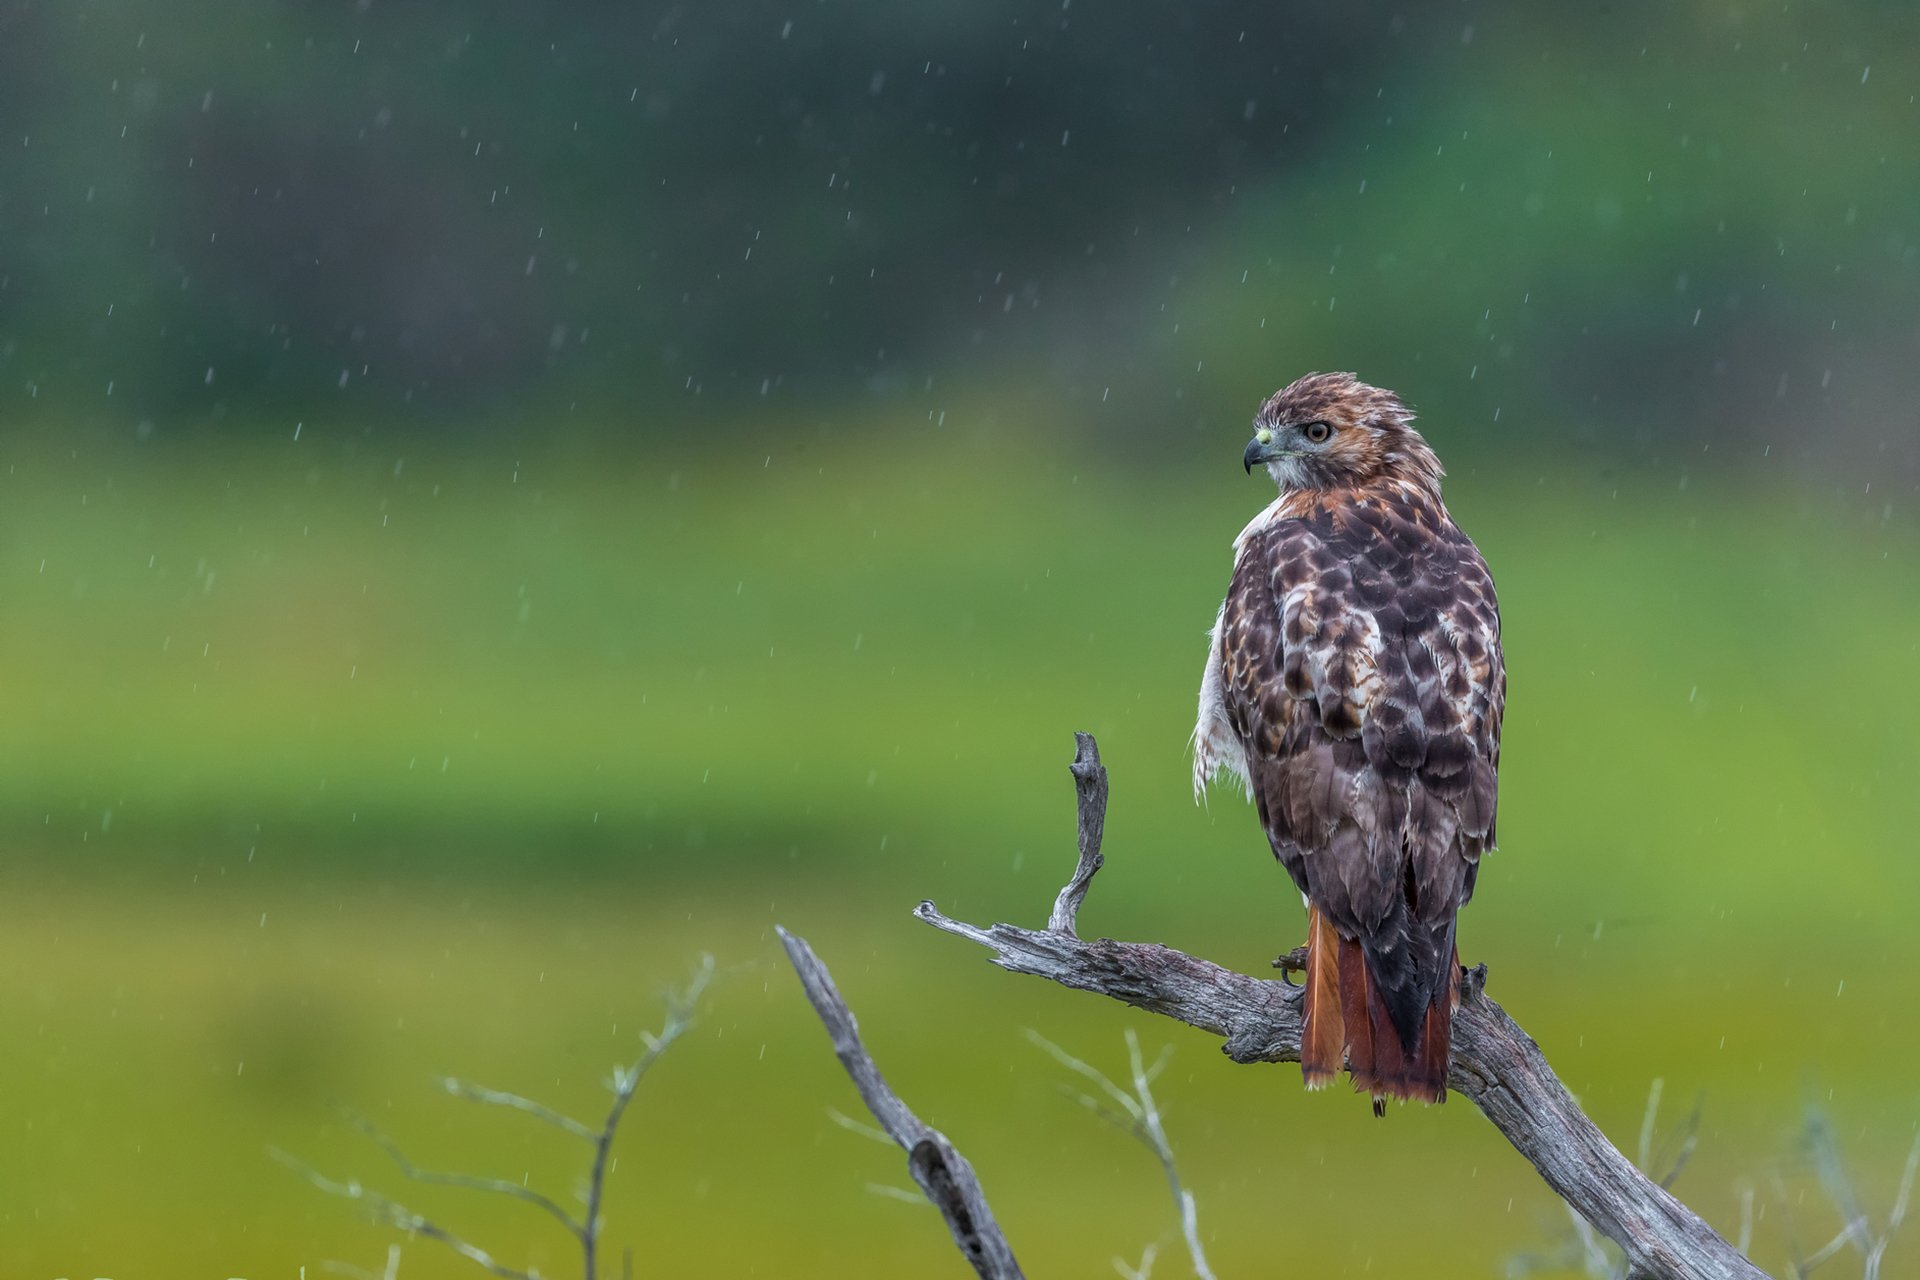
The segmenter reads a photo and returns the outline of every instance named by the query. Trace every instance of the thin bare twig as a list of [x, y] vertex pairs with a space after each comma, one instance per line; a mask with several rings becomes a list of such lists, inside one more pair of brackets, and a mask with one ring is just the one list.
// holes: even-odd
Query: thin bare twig
[[394, 1140], [362, 1115], [342, 1109], [344, 1119], [383, 1150], [405, 1178], [425, 1184], [443, 1185], [505, 1196], [531, 1205], [552, 1217], [577, 1239], [584, 1235], [584, 1225], [551, 1199], [521, 1184], [507, 1180], [428, 1170], [416, 1166]]
[[[1761, 1280], [1765, 1276], [1723, 1238], [1617, 1150], [1577, 1105], [1533, 1040], [1484, 992], [1484, 968], [1465, 975], [1463, 1001], [1455, 1015], [1449, 1086], [1473, 1102], [1569, 1205], [1626, 1253], [1629, 1275], [1660, 1280]], [[982, 927], [945, 917], [929, 901], [914, 909], [918, 919], [989, 949], [993, 963], [1011, 971], [1039, 976], [1073, 989], [1097, 993], [1221, 1036], [1228, 1056], [1239, 1063], [1299, 1061], [1302, 993], [1276, 981], [1255, 979], [1161, 945], [1083, 939], [1064, 929], [1029, 930], [1005, 923]]]
[[1790, 1273], [1797, 1280], [1805, 1280], [1807, 1273], [1800, 1244], [1800, 1233], [1798, 1219], [1794, 1209], [1794, 1199], [1789, 1195], [1782, 1174], [1776, 1170], [1770, 1176], [1774, 1198], [1782, 1213], [1789, 1252]]
[[1664, 1086], [1664, 1079], [1656, 1076], [1651, 1083], [1639, 1137], [1636, 1163], [1643, 1171], [1650, 1170], [1653, 1143], [1660, 1101]]
[[1906, 1162], [1896, 1198], [1889, 1220], [1889, 1230], [1896, 1229], [1902, 1224], [1909, 1209], [1916, 1179], [1916, 1174], [1920, 1174], [1920, 1135], [1917, 1135]]
[[827, 1114], [829, 1119], [838, 1126], [873, 1141], [889, 1146], [894, 1145], [894, 1140], [890, 1134], [883, 1130], [849, 1116], [835, 1108], [827, 1108]]
[[1115, 1105], [1110, 1107], [1088, 1094], [1068, 1092], [1068, 1096], [1130, 1135], [1138, 1137], [1141, 1123], [1141, 1109], [1138, 1101], [1096, 1068], [1073, 1055], [1035, 1030], [1029, 1028], [1025, 1034], [1030, 1041], [1067, 1069], [1093, 1082]]
[[1865, 1280], [1878, 1280], [1882, 1263], [1886, 1252], [1903, 1221], [1907, 1212], [1916, 1175], [1920, 1170], [1920, 1136], [1917, 1136], [1906, 1162], [1894, 1205], [1890, 1213], [1886, 1227], [1875, 1242], [1867, 1257], [1864, 1275]]
[[983, 1280], [1022, 1280], [1022, 1272], [986, 1200], [972, 1167], [943, 1134], [920, 1120], [892, 1090], [860, 1040], [856, 1020], [832, 981], [830, 973], [804, 940], [782, 928], [777, 933], [812, 1005], [829, 1033], [837, 1056], [875, 1119], [900, 1147], [907, 1151], [909, 1171], [930, 1202], [942, 1213], [957, 1246]]
[[1574, 1227], [1582, 1252], [1586, 1273], [1594, 1280], [1617, 1280], [1624, 1273], [1624, 1264], [1617, 1266], [1609, 1256], [1600, 1236], [1589, 1223], [1568, 1205], [1565, 1210]]
[[1861, 1257], [1863, 1280], [1879, 1280], [1885, 1256], [1909, 1210], [1916, 1174], [1920, 1174], [1920, 1135], [1915, 1141], [1908, 1154], [1896, 1195], [1884, 1227], [1876, 1234], [1868, 1214], [1855, 1191], [1829, 1122], [1821, 1111], [1810, 1108], [1806, 1125], [1806, 1140], [1817, 1177], [1844, 1220], [1839, 1232], [1817, 1251], [1793, 1261], [1796, 1276], [1803, 1279], [1850, 1244]]
[[1116, 1257], [1111, 1260], [1114, 1267], [1123, 1280], [1151, 1280], [1153, 1266], [1157, 1257], [1158, 1247], [1156, 1243], [1150, 1243], [1145, 1247], [1139, 1265], [1129, 1265], [1124, 1258]]
[[1852, 1184], [1826, 1115], [1816, 1109], [1809, 1109], [1805, 1128], [1806, 1140], [1818, 1179], [1829, 1198], [1841, 1212], [1845, 1224], [1835, 1242], [1817, 1252], [1807, 1262], [1809, 1269], [1830, 1257], [1840, 1244], [1851, 1242], [1865, 1255], [1871, 1243], [1866, 1214]]
[[1658, 1116], [1664, 1089], [1664, 1079], [1657, 1077], [1651, 1082], [1638, 1143], [1636, 1164], [1641, 1171], [1654, 1178], [1663, 1189], [1670, 1189], [1685, 1168], [1696, 1148], [1703, 1111], [1703, 1102], [1698, 1096], [1688, 1114], [1656, 1144]]
[[[705, 955], [686, 989], [669, 997], [667, 1013], [659, 1033], [642, 1033], [646, 1051], [631, 1065], [616, 1067], [608, 1085], [614, 1096], [604, 1121], [597, 1130], [532, 1099], [446, 1077], [440, 1082], [446, 1091], [462, 1099], [519, 1111], [594, 1145], [585, 1194], [585, 1214], [578, 1219], [545, 1194], [506, 1180], [424, 1169], [414, 1163], [396, 1142], [364, 1117], [344, 1111], [344, 1118], [385, 1152], [405, 1178], [419, 1183], [449, 1186], [517, 1199], [546, 1213], [567, 1230], [581, 1249], [584, 1280], [597, 1280], [598, 1253], [603, 1225], [601, 1211], [611, 1148], [621, 1121], [641, 1080], [654, 1063], [690, 1027], [694, 1010], [715, 970], [713, 958]], [[538, 1272], [524, 1271], [501, 1262], [486, 1250], [420, 1214], [354, 1180], [340, 1182], [327, 1177], [296, 1158], [274, 1148], [269, 1154], [323, 1191], [360, 1202], [378, 1219], [413, 1235], [438, 1241], [504, 1280], [539, 1280]], [[389, 1280], [398, 1264], [398, 1252], [389, 1255]], [[631, 1273], [630, 1256], [623, 1270]]]
[[[1656, 1152], [1654, 1165], [1644, 1166], [1644, 1171], [1655, 1177], [1661, 1188], [1670, 1190], [1688, 1164], [1697, 1148], [1704, 1109], [1703, 1099], [1697, 1097], [1688, 1113]], [[1656, 1171], [1663, 1166], [1666, 1170], [1665, 1174]]]
[[620, 1123], [642, 1078], [667, 1050], [692, 1024], [694, 1011], [716, 969], [712, 955], [703, 955], [698, 969], [685, 990], [669, 998], [668, 1009], [660, 1031], [650, 1035], [643, 1033], [647, 1049], [631, 1066], [615, 1069], [608, 1085], [614, 1097], [600, 1131], [595, 1135], [593, 1156], [585, 1204], [584, 1230], [581, 1234], [585, 1280], [597, 1280], [598, 1251], [602, 1224], [601, 1212], [610, 1151]]
[[540, 1280], [536, 1273], [518, 1269], [499, 1261], [485, 1250], [401, 1204], [365, 1187], [356, 1180], [341, 1182], [328, 1178], [307, 1164], [278, 1149], [270, 1149], [269, 1155], [323, 1192], [359, 1202], [377, 1219], [408, 1234], [438, 1241], [502, 1280]]
[[[1179, 1221], [1181, 1234], [1196, 1276], [1203, 1280], [1215, 1280], [1198, 1234], [1196, 1202], [1191, 1192], [1184, 1187], [1151, 1087], [1167, 1061], [1171, 1047], [1164, 1050], [1150, 1067], [1144, 1063], [1137, 1036], [1131, 1028], [1125, 1031], [1132, 1084], [1131, 1091], [1124, 1089], [1096, 1068], [1073, 1055], [1035, 1031], [1027, 1031], [1028, 1038], [1066, 1068], [1094, 1082], [1116, 1104], [1117, 1110], [1106, 1106], [1087, 1094], [1071, 1094], [1076, 1100], [1139, 1141], [1154, 1154], [1167, 1181]], [[1151, 1249], [1143, 1260], [1143, 1266], [1150, 1269], [1153, 1257]]]
[[324, 1273], [346, 1276], [354, 1280], [397, 1280], [401, 1253], [401, 1246], [396, 1243], [389, 1245], [384, 1271], [377, 1274], [371, 1270], [336, 1261], [323, 1262], [319, 1267]]
[[930, 1204], [923, 1193], [884, 1183], [868, 1182], [865, 1187], [869, 1193], [885, 1199], [891, 1199], [911, 1204], [925, 1210]]
[[451, 1077], [446, 1077], [440, 1082], [445, 1091], [453, 1095], [467, 1100], [521, 1111], [543, 1122], [590, 1142], [597, 1140], [598, 1131], [587, 1125], [540, 1103], [515, 1094], [483, 1087]]

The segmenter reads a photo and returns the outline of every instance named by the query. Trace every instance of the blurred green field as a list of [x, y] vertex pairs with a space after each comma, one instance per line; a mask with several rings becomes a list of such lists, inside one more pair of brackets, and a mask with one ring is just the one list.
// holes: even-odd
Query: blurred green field
[[[313, 431], [278, 445], [8, 443], [0, 457], [0, 574], [10, 601], [0, 692], [0, 975], [13, 1049], [1, 1058], [0, 1257], [9, 1276], [317, 1275], [329, 1258], [376, 1268], [388, 1237], [269, 1161], [270, 1144], [400, 1192], [377, 1152], [332, 1116], [335, 1101], [374, 1115], [422, 1161], [571, 1189], [571, 1151], [546, 1131], [442, 1097], [432, 1083], [449, 1072], [584, 1111], [701, 950], [722, 966], [707, 1016], [644, 1087], [620, 1151], [611, 1229], [645, 1275], [959, 1274], [937, 1216], [867, 1189], [905, 1181], [898, 1159], [828, 1120], [856, 1104], [779, 957], [774, 922], [806, 934], [839, 977], [891, 1079], [972, 1157], [1031, 1274], [1098, 1275], [1174, 1225], [1152, 1160], [1066, 1100], [1023, 1027], [1117, 1068], [1123, 1026], [1178, 1048], [1163, 1100], [1218, 1270], [1486, 1276], [1563, 1228], [1560, 1206], [1468, 1106], [1398, 1111], [1377, 1125], [1355, 1099], [1301, 1094], [1294, 1072], [1230, 1067], [1204, 1037], [1004, 974], [906, 914], [921, 896], [969, 918], [1040, 919], [1071, 858], [1070, 731], [1097, 732], [1113, 776], [1108, 865], [1082, 920], [1088, 931], [1160, 939], [1251, 970], [1298, 938], [1297, 902], [1237, 799], [1191, 804], [1184, 749], [1206, 628], [1225, 582], [1229, 539], [1268, 495], [1224, 440], [1216, 466], [1150, 475], [966, 431], [851, 450], [788, 424], [743, 424], [735, 465], [703, 455], [457, 453]], [[1500, 580], [1511, 678], [1500, 852], [1465, 920], [1463, 946], [1607, 1130], [1629, 1144], [1654, 1076], [1675, 1112], [1704, 1097], [1702, 1146], [1678, 1190], [1730, 1230], [1743, 1183], [1761, 1188], [1758, 1261], [1783, 1263], [1779, 1172], [1806, 1238], [1836, 1224], [1795, 1163], [1794, 1136], [1810, 1099], [1829, 1109], [1873, 1207], [1885, 1206], [1920, 1115], [1914, 997], [1920, 625], [1920, 541], [1909, 513], [1800, 487], [1791, 474], [1587, 474], [1523, 461], [1455, 474], [1448, 496]], [[561, 1269], [563, 1242], [531, 1212], [419, 1194], [509, 1258]], [[464, 1265], [416, 1243], [402, 1276], [462, 1275]], [[1911, 1240], [1890, 1254], [1888, 1275], [1920, 1264]]]

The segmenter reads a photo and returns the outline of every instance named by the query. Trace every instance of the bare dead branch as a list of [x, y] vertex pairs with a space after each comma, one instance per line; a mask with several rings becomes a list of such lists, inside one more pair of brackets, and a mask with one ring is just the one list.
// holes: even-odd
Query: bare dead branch
[[[1469, 1099], [1581, 1217], [1624, 1250], [1630, 1275], [1658, 1280], [1762, 1280], [1764, 1273], [1614, 1147], [1574, 1101], [1535, 1042], [1485, 993], [1483, 966], [1464, 975], [1465, 996], [1455, 1016], [1449, 1087]], [[1226, 1054], [1239, 1063], [1298, 1062], [1302, 1021], [1302, 993], [1278, 981], [1260, 980], [1157, 944], [1082, 940], [1063, 927], [1031, 930], [1004, 923], [983, 927], [945, 917], [931, 902], [921, 902], [914, 914], [928, 924], [986, 947], [998, 966], [1115, 999], [1222, 1037]], [[1073, 898], [1073, 881], [1064, 892], [1070, 924], [1086, 886]], [[1074, 878], [1090, 882], [1098, 864], [1088, 869], [1084, 850]]]
[[781, 941], [809, 999], [828, 1032], [836, 1054], [876, 1121], [908, 1155], [909, 1172], [932, 1204], [940, 1210], [959, 1249], [983, 1280], [1022, 1280], [1022, 1272], [986, 1200], [972, 1167], [943, 1134], [922, 1122], [892, 1090], [860, 1040], [857, 1023], [826, 968], [804, 940], [780, 928]]

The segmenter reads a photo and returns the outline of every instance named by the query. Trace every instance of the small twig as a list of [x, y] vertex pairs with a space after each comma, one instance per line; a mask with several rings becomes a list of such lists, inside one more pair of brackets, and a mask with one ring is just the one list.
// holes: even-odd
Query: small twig
[[[1828, 1196], [1841, 1213], [1845, 1224], [1838, 1239], [1841, 1244], [1851, 1241], [1864, 1257], [1871, 1245], [1866, 1213], [1853, 1187], [1837, 1144], [1825, 1115], [1817, 1109], [1809, 1109], [1806, 1127], [1806, 1136], [1817, 1176]], [[1831, 1254], [1829, 1245], [1808, 1260], [1809, 1267], [1816, 1266]]]
[[[1670, 1190], [1687, 1166], [1697, 1147], [1704, 1108], [1703, 1098], [1697, 1097], [1687, 1115], [1671, 1133], [1656, 1155], [1655, 1164], [1644, 1171], [1655, 1177], [1661, 1187]], [[1660, 1165], [1665, 1165], [1666, 1171], [1663, 1175], [1655, 1172]]]
[[883, 1130], [849, 1116], [835, 1108], [827, 1108], [827, 1114], [829, 1119], [838, 1126], [866, 1138], [888, 1146], [895, 1145], [892, 1136]]
[[1029, 1040], [1061, 1065], [1094, 1083], [1112, 1100], [1118, 1109], [1109, 1108], [1090, 1096], [1083, 1094], [1071, 1094], [1091, 1111], [1101, 1115], [1123, 1131], [1138, 1138], [1143, 1117], [1141, 1105], [1133, 1095], [1122, 1089], [1103, 1073], [1034, 1030], [1029, 1028], [1025, 1034]]
[[[1137, 1139], [1152, 1152], [1160, 1164], [1178, 1215], [1182, 1237], [1196, 1275], [1202, 1280], [1215, 1280], [1198, 1235], [1196, 1202], [1179, 1177], [1177, 1165], [1150, 1086], [1167, 1061], [1171, 1049], [1164, 1050], [1150, 1067], [1144, 1063], [1136, 1034], [1130, 1027], [1125, 1031], [1133, 1089], [1129, 1092], [1097, 1069], [1031, 1029], [1026, 1036], [1064, 1067], [1095, 1083], [1116, 1105], [1112, 1109], [1087, 1094], [1072, 1094], [1076, 1101]], [[1151, 1267], [1151, 1253], [1143, 1264]]]
[[[1703, 1111], [1703, 1102], [1698, 1096], [1687, 1116], [1656, 1145], [1658, 1115], [1664, 1087], [1664, 1078], [1655, 1077], [1651, 1083], [1638, 1143], [1636, 1163], [1640, 1170], [1656, 1180], [1663, 1189], [1670, 1189], [1685, 1168], [1696, 1148]], [[1664, 1166], [1666, 1173], [1658, 1172]]]
[[1109, 776], [1100, 761], [1097, 745], [1091, 733], [1076, 733], [1076, 756], [1070, 767], [1077, 793], [1077, 841], [1079, 856], [1074, 873], [1058, 895], [1049, 918], [1048, 929], [1077, 937], [1077, 915], [1094, 877], [1105, 863], [1102, 848]]
[[1889, 1232], [1901, 1225], [1909, 1209], [1917, 1175], [1920, 1171], [1920, 1135], [1917, 1135], [1906, 1162], [1894, 1205], [1889, 1216]]
[[320, 1191], [362, 1203], [379, 1220], [406, 1233], [438, 1241], [503, 1280], [540, 1280], [536, 1273], [521, 1270], [500, 1262], [485, 1250], [401, 1204], [366, 1188], [357, 1181], [337, 1182], [279, 1149], [270, 1149], [270, 1155], [285, 1166], [304, 1177]]
[[1810, 1109], [1806, 1129], [1807, 1142], [1819, 1180], [1845, 1221], [1839, 1232], [1815, 1253], [1794, 1260], [1796, 1275], [1805, 1277], [1850, 1244], [1863, 1260], [1863, 1280], [1879, 1280], [1885, 1256], [1909, 1209], [1916, 1175], [1920, 1173], [1920, 1136], [1911, 1147], [1885, 1227], [1876, 1235], [1867, 1212], [1855, 1192], [1829, 1123], [1818, 1109]]
[[1659, 1106], [1664, 1084], [1664, 1078], [1656, 1077], [1651, 1082], [1639, 1138], [1636, 1164], [1644, 1171], [1650, 1171], [1652, 1150]]
[[644, 1036], [646, 1050], [630, 1067], [616, 1067], [608, 1086], [615, 1096], [600, 1130], [594, 1137], [594, 1151], [585, 1202], [584, 1229], [581, 1234], [584, 1280], [596, 1280], [601, 1216], [609, 1154], [620, 1123], [641, 1080], [665, 1052], [692, 1024], [694, 1011], [716, 968], [713, 956], [703, 954], [697, 971], [685, 990], [669, 998], [668, 1009], [659, 1033]]
[[1777, 1170], [1770, 1175], [1773, 1195], [1779, 1206], [1784, 1220], [1784, 1230], [1787, 1240], [1789, 1267], [1795, 1280], [1804, 1280], [1807, 1274], [1800, 1242], [1799, 1221], [1794, 1209], [1794, 1200], [1788, 1193], [1784, 1180]]
[[[647, 1049], [631, 1066], [615, 1067], [609, 1086], [615, 1097], [601, 1126], [596, 1130], [533, 1099], [444, 1077], [441, 1086], [455, 1097], [523, 1112], [553, 1127], [593, 1144], [593, 1156], [585, 1194], [585, 1216], [576, 1218], [554, 1200], [523, 1185], [505, 1180], [424, 1169], [414, 1164], [396, 1142], [365, 1118], [345, 1111], [343, 1117], [384, 1151], [407, 1180], [507, 1196], [533, 1206], [559, 1222], [581, 1247], [585, 1280], [595, 1280], [602, 1223], [601, 1210], [610, 1151], [621, 1120], [645, 1073], [691, 1024], [693, 1010], [714, 972], [714, 958], [705, 955], [687, 989], [670, 997], [663, 1026], [657, 1034], [641, 1033]], [[504, 1280], [538, 1280], [537, 1273], [507, 1266], [483, 1249], [412, 1210], [354, 1181], [338, 1182], [276, 1148], [269, 1153], [322, 1191], [361, 1202], [390, 1226], [440, 1242]], [[397, 1250], [389, 1255], [388, 1280], [392, 1280], [399, 1261]], [[631, 1275], [630, 1250], [622, 1271]]]
[[349, 1277], [353, 1280], [397, 1280], [401, 1251], [400, 1244], [389, 1244], [385, 1269], [377, 1275], [373, 1271], [338, 1261], [323, 1262], [319, 1267], [323, 1272]]
[[1799, 1262], [1798, 1269], [1800, 1275], [1805, 1276], [1834, 1256], [1853, 1239], [1854, 1224], [1850, 1223], [1823, 1247]]
[[780, 927], [778, 934], [811, 1004], [827, 1030], [839, 1059], [876, 1121], [908, 1155], [909, 1171], [930, 1202], [942, 1213], [957, 1246], [983, 1280], [1021, 1280], [1023, 1274], [988, 1204], [972, 1167], [943, 1134], [919, 1119], [887, 1084], [859, 1038], [857, 1023], [826, 968], [804, 940]]
[[1138, 1266], [1129, 1265], [1123, 1258], [1115, 1257], [1112, 1261], [1116, 1270], [1124, 1280], [1151, 1280], [1152, 1271], [1157, 1255], [1158, 1245], [1150, 1242], [1145, 1248]]
[[345, 1276], [352, 1280], [381, 1280], [374, 1271], [336, 1260], [328, 1260], [321, 1263], [319, 1268], [324, 1274]]
[[584, 1238], [584, 1225], [551, 1199], [521, 1184], [505, 1180], [423, 1169], [415, 1165], [394, 1140], [362, 1115], [343, 1109], [341, 1115], [349, 1124], [382, 1148], [404, 1177], [420, 1183], [450, 1186], [505, 1196], [525, 1202], [554, 1218], [577, 1239]]
[[1591, 1225], [1569, 1205], [1563, 1205], [1572, 1224], [1579, 1249], [1583, 1268], [1592, 1280], [1608, 1280], [1615, 1275], [1614, 1265], [1601, 1242], [1601, 1238]]
[[590, 1142], [597, 1140], [597, 1131], [587, 1125], [545, 1105], [518, 1095], [483, 1087], [451, 1077], [446, 1077], [440, 1082], [445, 1091], [454, 1096], [483, 1104], [500, 1106], [526, 1113], [543, 1122]]
[[1863, 1280], [1878, 1280], [1885, 1254], [1904, 1220], [1908, 1211], [1916, 1176], [1920, 1171], [1920, 1136], [1917, 1136], [1908, 1156], [1893, 1206], [1890, 1211], [1886, 1226], [1874, 1243], [1867, 1256]]
[[1129, 1028], [1125, 1032], [1136, 1097], [1140, 1101], [1145, 1129], [1160, 1160], [1179, 1213], [1182, 1232], [1196, 1276], [1201, 1280], [1215, 1280], [1198, 1235], [1197, 1209], [1194, 1197], [1182, 1184], [1150, 1085], [1165, 1057], [1151, 1070], [1143, 1069], [1138, 1039], [1133, 1030]]

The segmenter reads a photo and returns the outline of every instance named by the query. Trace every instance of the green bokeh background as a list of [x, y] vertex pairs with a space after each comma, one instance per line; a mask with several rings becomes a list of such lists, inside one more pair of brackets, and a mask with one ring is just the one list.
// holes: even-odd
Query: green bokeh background
[[[960, 1275], [936, 1215], [870, 1189], [907, 1185], [899, 1158], [832, 1122], [858, 1106], [781, 959], [774, 924], [805, 934], [836, 973], [890, 1079], [973, 1159], [1030, 1275], [1100, 1275], [1157, 1239], [1175, 1275], [1174, 1214], [1151, 1157], [1074, 1106], [1026, 1027], [1117, 1073], [1124, 1027], [1175, 1053], [1160, 1094], [1217, 1272], [1490, 1276], [1567, 1234], [1561, 1206], [1469, 1106], [1397, 1109], [1377, 1124], [1355, 1098], [1303, 1095], [1291, 1070], [1232, 1067], [1204, 1036], [1012, 976], [908, 916], [923, 896], [964, 919], [1038, 922], [1072, 862], [1071, 731], [1094, 731], [1113, 775], [1107, 866], [1081, 918], [1088, 932], [1162, 940], [1254, 973], [1300, 936], [1297, 901], [1237, 796], [1192, 804], [1184, 740], [1231, 537], [1269, 495], [1234, 468], [1257, 399], [1307, 367], [1352, 367], [1407, 394], [1451, 471], [1447, 496], [1499, 579], [1511, 682], [1499, 851], [1463, 924], [1463, 946], [1607, 1132], [1630, 1149], [1656, 1077], [1671, 1119], [1701, 1101], [1700, 1147], [1676, 1189], [1728, 1232], [1753, 1191], [1756, 1259], [1772, 1270], [1837, 1228], [1798, 1138], [1810, 1106], [1828, 1114], [1871, 1212], [1885, 1213], [1920, 1116], [1914, 1004], [1920, 536], [1914, 517], [1914, 27], [1902, 6], [1616, 6], [1598, 17], [1512, 6], [1168, 13], [1148, 5], [737, 9], [267, 5], [230, 20], [208, 6], [0, 6], [0, 101], [30, 143], [0, 159], [0, 583], [0, 902], [0, 1270], [10, 1276], [293, 1276], [337, 1260], [378, 1272], [391, 1237], [268, 1159], [273, 1146], [431, 1209], [515, 1263], [569, 1275], [565, 1241], [531, 1210], [404, 1184], [334, 1107], [370, 1114], [421, 1162], [572, 1191], [581, 1161], [564, 1136], [441, 1094], [450, 1073], [586, 1114], [703, 951], [720, 967], [701, 1019], [643, 1086], [619, 1145], [608, 1234], [644, 1275]], [[295, 172], [323, 232], [234, 194]], [[483, 178], [428, 159], [464, 126], [496, 140]], [[559, 284], [522, 272], [535, 232], [574, 238]], [[465, 221], [513, 181], [542, 205], [500, 229]], [[285, 266], [355, 210], [319, 283]], [[468, 1265], [414, 1241], [401, 1276], [460, 1275]], [[940, 62], [973, 96], [911, 86]]]

